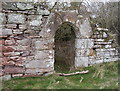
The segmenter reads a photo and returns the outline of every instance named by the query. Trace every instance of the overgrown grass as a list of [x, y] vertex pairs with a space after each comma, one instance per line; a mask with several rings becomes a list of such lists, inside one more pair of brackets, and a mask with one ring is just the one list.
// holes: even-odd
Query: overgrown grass
[[65, 77], [59, 76], [55, 74], [43, 77], [36, 77], [20, 78], [13, 78], [12, 80], [6, 81], [3, 82], [3, 89], [13, 89], [18, 91], [18, 89], [118, 89], [118, 83], [119, 85], [118, 78], [118, 70], [120, 67], [118, 69], [118, 63], [119, 61], [115, 62], [113, 62], [101, 64], [99, 64], [89, 67], [84, 68], [80, 68], [76, 70], [70, 72], [85, 70], [89, 70], [89, 72], [88, 74], [84, 74], [71, 76]]

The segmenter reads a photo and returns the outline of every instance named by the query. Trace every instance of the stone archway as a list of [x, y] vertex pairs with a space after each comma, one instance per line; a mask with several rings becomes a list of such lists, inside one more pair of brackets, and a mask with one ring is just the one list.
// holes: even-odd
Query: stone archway
[[61, 12], [51, 13], [48, 18], [45, 25], [42, 30], [39, 34], [40, 38], [41, 36], [42, 41], [46, 41], [47, 39], [47, 43], [44, 44], [46, 45], [45, 49], [39, 50], [43, 52], [43, 51], [50, 52], [45, 54], [49, 56], [45, 59], [47, 59], [47, 63], [50, 62], [48, 63], [50, 64], [45, 64], [50, 67], [48, 70], [49, 71], [54, 71], [55, 55], [54, 57], [55, 49], [54, 51], [55, 45], [54, 46], [55, 42], [55, 34], [58, 29], [62, 24], [66, 22], [70, 24], [74, 29], [75, 37], [75, 53], [74, 66], [75, 68], [83, 66], [88, 66], [88, 62], [89, 58], [88, 59], [89, 53], [88, 53], [90, 49], [90, 47], [91, 49], [93, 45], [93, 41], [90, 39], [91, 33], [91, 29], [88, 19], [81, 19], [77, 13], [75, 12], [77, 11], [71, 11], [67, 12]]
[[[77, 63], [78, 57], [76, 57], [76, 49], [77, 51], [76, 47], [78, 43], [77, 40], [81, 38], [80, 30], [79, 29], [80, 21], [78, 17], [76, 12], [74, 11], [75, 12], [71, 11], [73, 12], [63, 12], [51, 13], [51, 15], [49, 16], [45, 26], [41, 32], [40, 31], [40, 36], [44, 39], [49, 39], [47, 40], [54, 39], [53, 44], [54, 44], [55, 44], [55, 40], [54, 37], [55, 39], [55, 34], [56, 32], [62, 24], [66, 23], [75, 29], [73, 30], [75, 37], [73, 43], [74, 41], [73, 45], [74, 43], [74, 55], [72, 56], [75, 56], [71, 59], [73, 59], [72, 63], [73, 62], [71, 67], [77, 67]], [[54, 52], [54, 54], [55, 55], [55, 50], [54, 50], [55, 46], [55, 45], [53, 45], [50, 50], [52, 49]], [[54, 63], [52, 63], [53, 65], [53, 69], [55, 66], [54, 67], [55, 61], [55, 57], [56, 56], [53, 56]]]

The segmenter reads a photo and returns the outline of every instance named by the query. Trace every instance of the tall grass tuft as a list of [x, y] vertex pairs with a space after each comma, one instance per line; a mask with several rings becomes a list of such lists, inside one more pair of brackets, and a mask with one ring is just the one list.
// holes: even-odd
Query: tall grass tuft
[[[118, 60], [117, 63], [113, 62], [101, 64], [96, 64], [93, 66], [95, 69], [95, 73], [93, 75], [93, 79], [94, 77], [97, 78], [103, 79], [105, 75], [109, 75], [112, 74], [113, 75], [118, 73]], [[104, 66], [104, 64], [105, 64], [105, 65]], [[110, 73], [110, 71], [111, 71], [111, 72]]]

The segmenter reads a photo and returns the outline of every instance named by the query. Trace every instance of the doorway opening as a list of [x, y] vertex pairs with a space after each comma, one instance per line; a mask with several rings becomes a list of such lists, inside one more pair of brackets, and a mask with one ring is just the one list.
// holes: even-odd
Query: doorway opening
[[58, 29], [55, 34], [55, 62], [54, 67], [56, 72], [66, 72], [71, 70], [71, 68], [74, 68], [75, 64], [75, 34], [74, 30], [75, 30], [73, 26], [70, 24], [72, 23], [66, 22], [62, 24]]

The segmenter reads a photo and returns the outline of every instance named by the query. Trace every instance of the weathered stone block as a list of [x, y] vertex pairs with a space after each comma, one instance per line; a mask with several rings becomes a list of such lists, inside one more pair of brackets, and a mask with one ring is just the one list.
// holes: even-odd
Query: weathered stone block
[[13, 34], [23, 34], [23, 30], [15, 29], [13, 30]]
[[12, 56], [14, 57], [10, 57], [9, 56], [10, 60], [16, 61], [19, 57], [20, 56]]
[[37, 8], [37, 13], [43, 15], [49, 15], [50, 13], [50, 11], [46, 9], [44, 10], [40, 9], [39, 5]]
[[8, 46], [0, 46], [0, 50], [2, 50], [2, 52], [13, 52], [14, 50], [12, 47]]
[[24, 75], [22, 74], [12, 74], [12, 77], [22, 77]]
[[39, 27], [33, 26], [32, 26], [29, 28], [33, 31], [36, 30], [34, 31], [39, 31], [40, 33], [41, 29], [41, 24]]
[[53, 58], [54, 56], [54, 50], [42, 50], [44, 51], [40, 50], [42, 51], [36, 51], [35, 55], [35, 59], [44, 59]]
[[37, 73], [41, 74], [39, 73], [43, 74], [42, 73], [41, 69], [37, 68], [32, 68], [34, 69], [30, 68], [27, 68], [25, 72], [27, 74], [39, 74]]
[[8, 66], [14, 66], [15, 64], [15, 62], [13, 61], [9, 61], [7, 62], [3, 62], [3, 65]]
[[6, 57], [2, 57], [1, 59], [0, 57], [0, 61], [1, 63], [6, 62], [10, 60], [10, 58]]
[[23, 65], [24, 61], [28, 58], [24, 57], [17, 56], [8, 57], [11, 59], [9, 60], [15, 61], [15, 65], [18, 66]]
[[5, 75], [1, 77], [0, 76], [0, 81], [1, 79], [5, 81], [7, 80], [10, 80], [11, 79], [11, 75]]
[[17, 74], [26, 72], [24, 71], [26, 70], [22, 67], [18, 67], [20, 66], [16, 67], [18, 66], [5, 66], [4, 70], [2, 71], [7, 74], [13, 74], [11, 73], [15, 74], [16, 73]]
[[30, 50], [30, 46], [29, 45], [27, 46], [18, 45], [16, 46], [9, 46], [12, 48], [16, 51], [23, 51]]
[[42, 16], [40, 15], [29, 15], [28, 17], [29, 25], [32, 26], [40, 26], [42, 23], [41, 18], [42, 20]]
[[12, 2], [5, 2], [7, 3], [2, 3], [2, 6], [3, 10], [18, 10], [16, 6], [16, 3]]
[[89, 62], [88, 61], [88, 57], [75, 57], [75, 67], [87, 67]]
[[0, 50], [0, 57], [3, 57], [3, 54]]
[[101, 48], [103, 46], [101, 45], [94, 45], [94, 48]]
[[55, 66], [54, 65], [54, 59], [44, 59], [42, 60], [34, 60], [30, 61], [27, 63], [26, 63], [25, 67], [28, 68], [47, 68]]
[[93, 39], [75, 39], [75, 47], [78, 48], [82, 49], [89, 48], [93, 48], [94, 44]]
[[4, 13], [0, 13], [0, 24], [5, 24], [6, 20], [5, 14]]
[[94, 43], [100, 45], [104, 44], [105, 45], [113, 43], [111, 42], [96, 42]]
[[4, 55], [5, 56], [20, 56], [20, 52], [7, 52], [3, 53]]
[[113, 46], [111, 45], [105, 45], [105, 48], [111, 48]]
[[88, 60], [89, 64], [90, 65], [91, 65], [95, 64], [96, 60], [96, 58], [92, 56], [89, 56], [89, 62]]
[[4, 75], [3, 74], [2, 70], [3, 70], [1, 65], [0, 67], [0, 76]]
[[94, 39], [94, 41], [97, 41], [102, 42], [106, 40], [104, 39]]
[[52, 73], [53, 73], [54, 69], [52, 68], [51, 68], [47, 67], [49, 68], [45, 68], [39, 69], [41, 68], [31, 69], [33, 68], [26, 69], [26, 73], [25, 71], [26, 75], [29, 74], [37, 74], [41, 75], [45, 73], [47, 74]]
[[103, 63], [105, 61], [102, 59], [100, 60], [96, 60], [95, 62], [96, 64]]
[[100, 51], [115, 51], [117, 49], [113, 48], [103, 49], [105, 48], [101, 49], [97, 49], [95, 50], [99, 52]]
[[12, 35], [13, 34], [11, 29], [0, 29], [0, 36]]
[[54, 39], [51, 39], [47, 40], [43, 40], [35, 41], [35, 48], [38, 49], [52, 49], [54, 46]]
[[21, 14], [9, 14], [8, 17], [8, 23], [12, 23], [23, 24], [25, 23], [25, 16]]
[[27, 29], [27, 26], [25, 25], [19, 25], [19, 29], [24, 29], [22, 30]]
[[103, 32], [103, 38], [107, 38], [108, 36], [106, 32]]
[[29, 39], [25, 39], [21, 40], [16, 40], [16, 43], [19, 45], [26, 46], [31, 44], [31, 40]]
[[33, 3], [29, 3], [20, 2], [16, 3], [18, 9], [21, 10], [30, 10], [34, 8], [35, 7], [31, 4]]
[[17, 24], [7, 24], [6, 27], [8, 28], [12, 28], [13, 29], [17, 27]]
[[100, 51], [95, 53], [98, 55], [96, 55], [98, 59], [99, 58], [110, 58], [112, 56], [117, 55], [117, 53], [113, 51]]
[[28, 56], [30, 55], [30, 51], [24, 51], [22, 52], [21, 53], [22, 58], [23, 57]]
[[104, 58], [103, 61], [106, 62], [111, 62], [111, 58]]
[[0, 39], [0, 45], [4, 45], [5, 43], [6, 42], [2, 39], [1, 41]]
[[13, 39], [9, 40], [5, 40], [5, 45], [15, 45], [15, 40]]
[[91, 37], [92, 33], [92, 29], [89, 22], [88, 18], [82, 20], [82, 24], [80, 24], [79, 30], [80, 28], [81, 36], [82, 36], [86, 38], [87, 38]]

